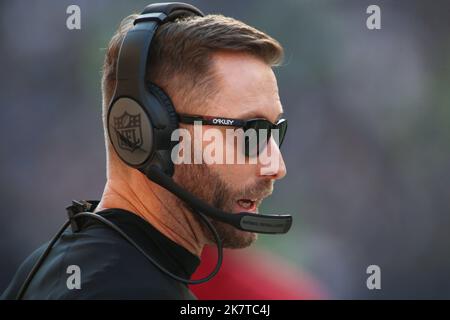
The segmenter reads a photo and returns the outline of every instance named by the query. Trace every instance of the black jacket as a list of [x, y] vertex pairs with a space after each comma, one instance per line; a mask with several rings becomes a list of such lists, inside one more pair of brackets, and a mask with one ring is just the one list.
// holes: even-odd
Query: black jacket
[[[125, 240], [120, 234], [104, 225], [90, 218], [83, 218], [80, 231], [74, 233], [69, 227], [57, 242], [30, 284], [23, 298], [28, 299], [196, 299], [185, 284], [174, 280], [162, 272], [149, 261], [134, 247]], [[159, 232], [150, 224], [135, 214], [121, 209], [108, 209], [98, 213], [119, 227], [161, 265], [173, 273], [184, 278], [190, 278], [200, 262], [199, 258], [169, 239]], [[43, 245], [27, 258], [20, 267], [9, 286], [3, 294], [1, 299], [15, 299], [19, 289], [32, 267], [48, 245]], [[67, 283], [68, 279], [73, 273], [67, 268], [72, 265], [79, 266], [81, 288], [69, 289]]]

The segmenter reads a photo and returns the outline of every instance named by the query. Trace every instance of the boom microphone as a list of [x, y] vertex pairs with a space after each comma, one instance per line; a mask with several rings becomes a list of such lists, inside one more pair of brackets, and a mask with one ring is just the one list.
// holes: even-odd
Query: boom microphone
[[268, 234], [283, 234], [288, 232], [292, 224], [292, 215], [276, 214], [270, 215], [256, 214], [247, 212], [235, 213], [228, 213], [213, 207], [209, 205], [178, 185], [172, 178], [162, 172], [160, 168], [154, 165], [153, 165], [148, 168], [146, 175], [153, 181], [178, 197], [190, 205], [194, 209], [209, 217], [231, 225], [239, 229], [244, 231]]

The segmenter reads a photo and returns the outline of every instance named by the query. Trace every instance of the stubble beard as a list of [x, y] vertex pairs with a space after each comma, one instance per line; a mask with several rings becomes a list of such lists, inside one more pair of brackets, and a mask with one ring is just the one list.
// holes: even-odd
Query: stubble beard
[[[234, 190], [227, 186], [225, 182], [205, 164], [198, 164], [196, 165], [181, 165], [176, 168], [174, 177], [175, 181], [192, 194], [216, 208], [226, 212], [232, 212], [234, 203], [240, 191]], [[257, 240], [257, 234], [240, 230], [226, 223], [213, 219], [207, 218], [216, 230], [222, 242], [224, 248], [237, 249], [248, 247]], [[215, 244], [216, 240], [207, 226], [197, 214], [184, 202], [177, 198], [178, 204], [191, 212], [193, 216], [202, 227], [202, 230], [210, 244]], [[267, 184], [258, 189], [264, 188], [267, 189]], [[253, 191], [258, 188], [252, 188]]]

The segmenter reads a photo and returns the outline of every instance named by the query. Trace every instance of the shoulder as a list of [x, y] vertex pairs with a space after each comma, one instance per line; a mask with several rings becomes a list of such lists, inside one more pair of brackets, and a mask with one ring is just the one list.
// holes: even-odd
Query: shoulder
[[19, 267], [16, 272], [12, 280], [9, 285], [0, 297], [1, 300], [15, 300], [18, 293], [29, 272], [30, 272], [34, 265], [45, 250], [48, 244], [44, 244], [27, 257]]
[[[181, 290], [180, 284], [176, 282], [164, 274], [148, 260], [135, 248], [119, 236], [104, 237], [104, 235], [90, 240], [88, 245], [78, 241], [74, 244], [65, 258], [63, 268], [73, 265], [79, 267], [80, 288], [70, 290], [65, 287], [61, 287], [60, 299], [177, 299]], [[68, 279], [68, 274], [64, 276]]]
[[100, 227], [87, 229], [85, 232], [65, 234], [58, 245], [54, 248], [45, 269], [47, 275], [45, 279], [41, 279], [42, 287], [48, 286], [40, 292], [48, 291], [48, 299], [180, 299], [186, 291], [186, 287], [170, 278], [162, 272], [142, 255], [139, 251], [113, 230]]
[[[24, 298], [29, 299], [191, 299], [195, 298], [184, 284], [178, 282], [166, 275], [150, 262], [135, 248], [115, 232], [104, 228], [92, 228], [84, 232], [76, 233], [66, 232], [56, 244], [32, 280]], [[21, 265], [8, 288], [2, 296], [3, 299], [15, 299], [17, 294], [31, 269], [48, 246], [45, 244], [28, 257]]]

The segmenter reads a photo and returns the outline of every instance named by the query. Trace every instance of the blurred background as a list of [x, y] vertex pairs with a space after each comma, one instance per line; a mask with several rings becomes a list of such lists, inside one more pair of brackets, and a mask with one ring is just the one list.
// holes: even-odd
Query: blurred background
[[[310, 276], [328, 297], [342, 299], [450, 298], [450, 105], [450, 2], [446, 1], [281, 0], [273, 1], [206, 1], [189, 1], [207, 13], [219, 13], [239, 19], [266, 32], [281, 42], [287, 52], [283, 67], [276, 69], [282, 103], [291, 125], [283, 149], [289, 175], [276, 185], [274, 195], [264, 203], [261, 212], [289, 212], [295, 216], [293, 228], [287, 236], [261, 236], [256, 248], [266, 250]], [[66, 219], [65, 207], [74, 199], [100, 199], [105, 181], [105, 155], [101, 116], [100, 79], [104, 50], [122, 18], [131, 13], [141, 11], [150, 1], [86, 1], [19, 0], [0, 2], [0, 128], [1, 140], [0, 173], [0, 293], [4, 290], [21, 262], [39, 245], [47, 241]], [[81, 30], [68, 30], [66, 9], [72, 3], [81, 7]], [[381, 268], [381, 290], [368, 290], [366, 268], [373, 263]], [[381, 30], [367, 30], [367, 6], [377, 4], [381, 9]]]

